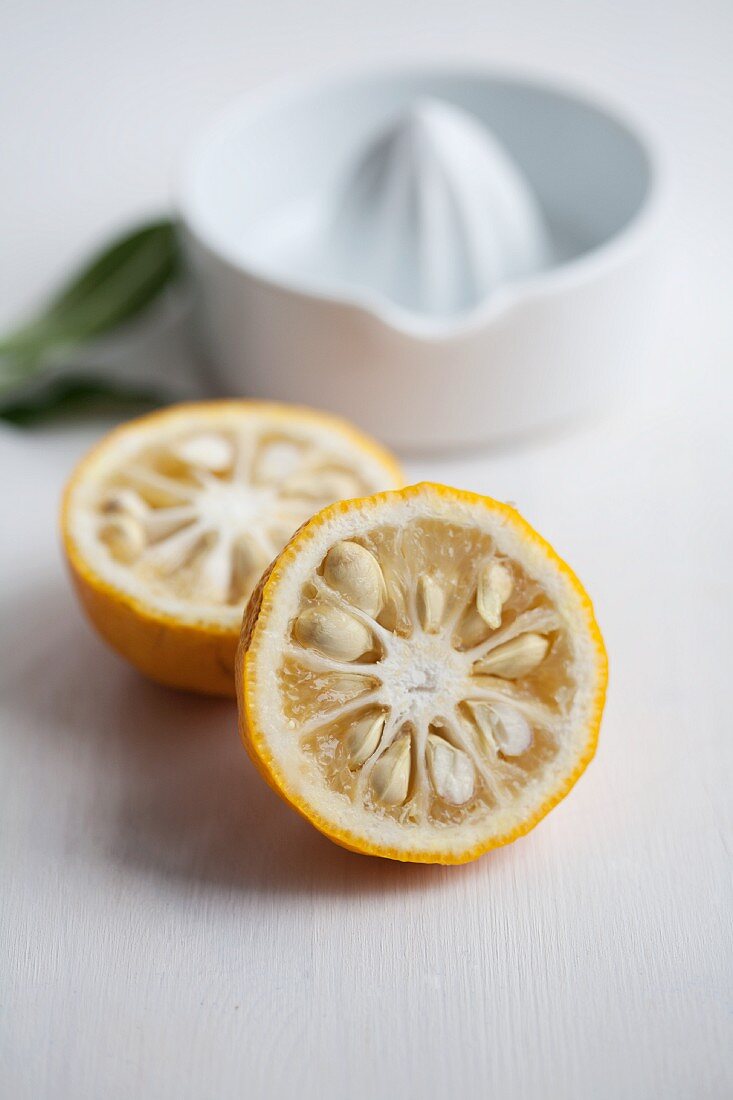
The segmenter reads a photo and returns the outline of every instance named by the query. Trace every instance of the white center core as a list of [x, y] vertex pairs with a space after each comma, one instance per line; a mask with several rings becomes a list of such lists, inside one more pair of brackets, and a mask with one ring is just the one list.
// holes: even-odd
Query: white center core
[[388, 653], [378, 664], [378, 673], [384, 688], [384, 693], [395, 715], [418, 722], [428, 722], [434, 717], [450, 713], [461, 696], [461, 689], [465, 676], [465, 663], [460, 654], [447, 650], [444, 638], [418, 633], [407, 640], [394, 635], [390, 640]]
[[266, 488], [258, 488], [231, 482], [224, 482], [207, 486], [196, 498], [196, 505], [200, 518], [212, 527], [220, 531], [229, 530], [236, 533], [247, 529], [264, 516], [277, 500], [277, 495], [274, 490]]

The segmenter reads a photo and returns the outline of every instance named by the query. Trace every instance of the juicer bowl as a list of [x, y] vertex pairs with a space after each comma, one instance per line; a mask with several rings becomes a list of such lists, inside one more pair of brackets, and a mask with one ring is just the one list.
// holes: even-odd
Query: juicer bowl
[[[643, 363], [654, 314], [658, 198], [657, 171], [649, 144], [632, 125], [601, 105], [551, 84], [477, 71], [430, 68], [294, 82], [251, 93], [234, 104], [195, 144], [185, 161], [178, 197], [183, 242], [193, 281], [196, 326], [216, 383], [223, 392], [313, 405], [344, 415], [394, 447], [413, 451], [472, 447], [526, 435], [601, 412], [628, 394]], [[335, 285], [305, 261], [309, 243], [324, 203], [364, 146], [392, 119], [424, 97], [441, 100], [472, 114], [502, 143], [530, 185], [559, 248], [559, 259], [546, 270], [506, 283], [470, 309], [446, 318], [411, 312], [369, 288]]]

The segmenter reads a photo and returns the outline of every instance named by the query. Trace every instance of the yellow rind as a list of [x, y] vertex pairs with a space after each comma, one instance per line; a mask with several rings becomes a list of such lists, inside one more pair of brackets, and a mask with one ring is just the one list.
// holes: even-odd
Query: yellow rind
[[[547, 541], [511, 506], [488, 497], [431, 482], [422, 482], [404, 489], [378, 493], [358, 501], [343, 501], [329, 506], [314, 516], [297, 531], [266, 572], [251, 597], [244, 616], [235, 669], [240, 735], [251, 759], [271, 787], [291, 806], [332, 841], [351, 851], [406, 862], [458, 865], [472, 861], [489, 851], [510, 843], [532, 830], [570, 791], [593, 758], [597, 745], [607, 686], [608, 666], [607, 654], [591, 601], [578, 578]], [[595, 650], [597, 687], [592, 701], [585, 748], [573, 772], [556, 787], [537, 811], [511, 831], [464, 850], [449, 852], [418, 848], [402, 849], [372, 843], [348, 830], [338, 828], [289, 788], [287, 781], [267, 747], [265, 735], [258, 725], [254, 714], [258, 688], [255, 668], [259, 633], [266, 623], [285, 569], [321, 526], [336, 516], [358, 508], [364, 510], [395, 498], [407, 499], [428, 489], [445, 498], [483, 507], [500, 514], [528, 540], [541, 549], [576, 592], [586, 616], [589, 637]]]
[[115, 449], [127, 435], [148, 424], [151, 428], [177, 418], [184, 420], [201, 413], [231, 412], [239, 408], [287, 423], [307, 420], [335, 430], [352, 441], [356, 450], [371, 454], [385, 469], [386, 475], [400, 485], [405, 479], [395, 457], [348, 422], [313, 409], [255, 400], [226, 400], [182, 403], [132, 420], [111, 431], [78, 463], [65, 488], [60, 517], [62, 542], [76, 591], [86, 615], [104, 640], [146, 676], [167, 686], [205, 694], [231, 696], [235, 695], [234, 668], [240, 630], [238, 626], [226, 627], [202, 618], [200, 622], [184, 622], [151, 606], [99, 576], [81, 552], [73, 534], [70, 513], [72, 497], [79, 484], [94, 476], [94, 471], [102, 456]]

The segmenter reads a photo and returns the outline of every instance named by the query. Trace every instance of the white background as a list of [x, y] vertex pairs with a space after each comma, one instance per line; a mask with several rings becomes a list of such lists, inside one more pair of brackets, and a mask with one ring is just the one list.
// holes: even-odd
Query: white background
[[731, 671], [733, 271], [733, 9], [727, 0], [606, 2], [341, 0], [63, 2], [4, 0], [0, 25], [0, 324], [30, 304], [89, 247], [139, 215], [167, 208], [176, 159], [190, 134], [233, 94], [272, 76], [387, 58], [470, 58], [563, 77], [635, 112], [656, 136], [668, 168], [666, 307], [659, 345], [623, 411], [568, 435], [496, 454], [410, 463], [409, 471], [514, 500], [578, 570], [595, 599], [611, 656], [611, 689], [598, 757], [570, 798], [527, 838], [464, 869], [406, 867], [360, 858], [332, 846], [286, 809], [253, 773], [237, 741], [233, 705], [184, 697], [146, 684], [95, 639], [78, 612], [61, 565], [55, 526], [59, 491], [76, 457], [105, 428], [101, 421], [25, 434], [0, 430], [2, 657], [0, 668], [0, 910], [0, 1093], [12, 1100], [395, 1097], [721, 1098], [733, 1095], [731, 924]]

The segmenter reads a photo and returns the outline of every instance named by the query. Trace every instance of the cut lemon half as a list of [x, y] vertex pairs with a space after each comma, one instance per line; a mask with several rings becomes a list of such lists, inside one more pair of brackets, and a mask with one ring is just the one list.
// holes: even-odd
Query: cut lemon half
[[315, 411], [254, 401], [227, 400], [181, 405], [137, 419], [112, 432], [80, 462], [66, 489], [62, 511], [62, 536], [76, 587], [91, 621], [109, 643], [148, 676], [165, 684], [209, 693], [234, 694], [233, 666], [244, 607], [262, 571], [306, 519], [329, 502], [403, 484], [401, 471], [391, 455], [347, 423]]
[[300, 529], [261, 581], [245, 613], [236, 674], [242, 738], [260, 771], [283, 797], [332, 840], [363, 853], [416, 862], [461, 863], [525, 834], [567, 793], [594, 755], [608, 674], [605, 651], [589, 599], [574, 574], [513, 508], [490, 499], [439, 485], [423, 484], [329, 506]]

